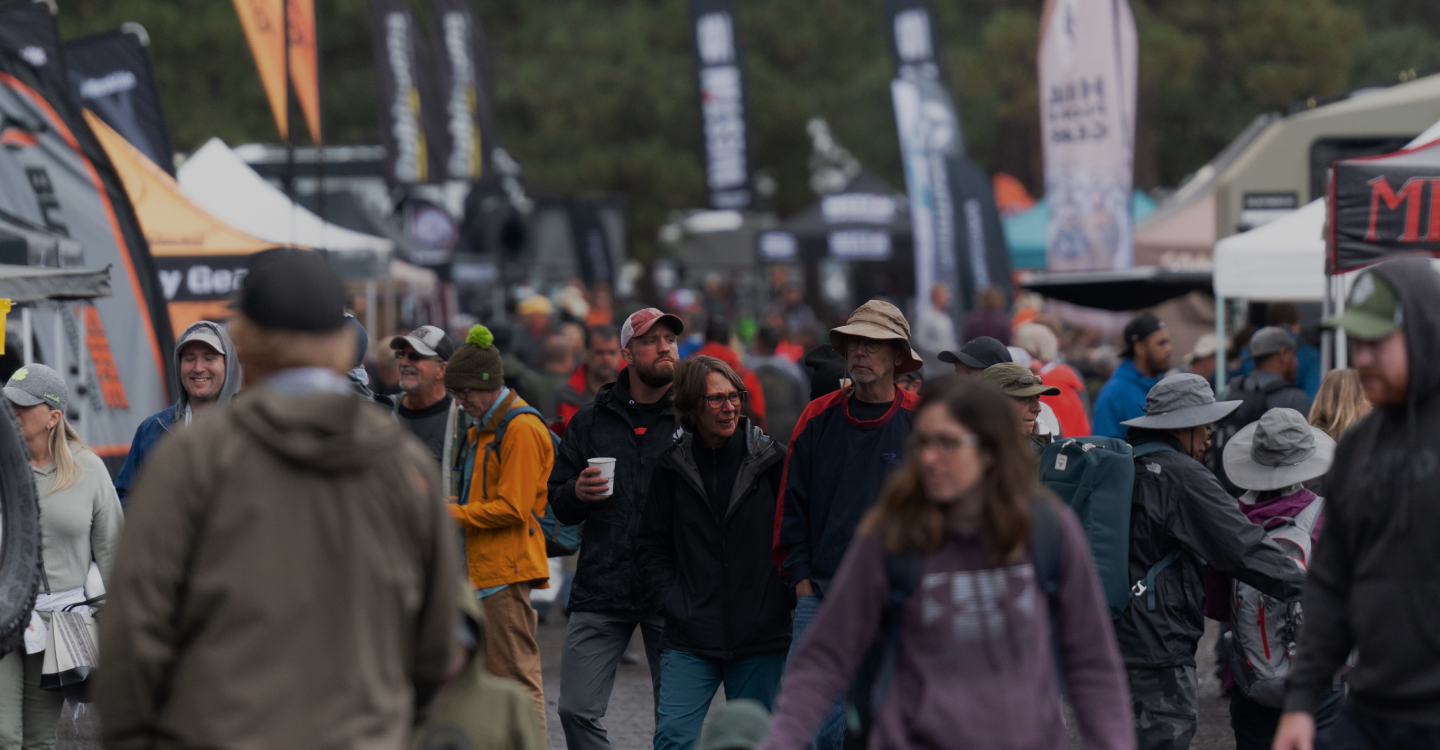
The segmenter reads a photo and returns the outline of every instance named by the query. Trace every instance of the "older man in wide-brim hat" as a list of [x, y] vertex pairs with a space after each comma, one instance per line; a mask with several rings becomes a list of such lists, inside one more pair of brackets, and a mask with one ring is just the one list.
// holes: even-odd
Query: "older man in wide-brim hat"
[[[870, 300], [855, 310], [845, 325], [830, 330], [830, 340], [836, 352], [843, 354], [852, 384], [813, 400], [803, 411], [789, 445], [773, 553], [783, 575], [798, 596], [793, 625], [792, 649], [810, 625], [844, 556], [857, 524], [875, 501], [888, 474], [901, 461], [919, 400], [917, 395], [895, 385], [895, 375], [919, 370], [922, 360], [910, 347], [910, 326], [901, 312], [887, 301]], [[816, 745], [823, 750], [838, 749], [844, 740], [843, 705], [837, 703], [821, 722]]]
[[1129, 429], [1127, 441], [1134, 446], [1135, 466], [1129, 526], [1128, 568], [1135, 595], [1114, 625], [1129, 679], [1139, 749], [1188, 747], [1197, 725], [1196, 647], [1204, 629], [1204, 571], [1207, 562], [1219, 572], [1238, 579], [1281, 601], [1297, 601], [1304, 585], [1303, 574], [1261, 527], [1248, 520], [1212, 473], [1197, 460], [1207, 448], [1214, 424], [1233, 413], [1241, 402], [1217, 402], [1205, 378], [1190, 373], [1166, 377], [1148, 391], [1143, 416], [1123, 422]]

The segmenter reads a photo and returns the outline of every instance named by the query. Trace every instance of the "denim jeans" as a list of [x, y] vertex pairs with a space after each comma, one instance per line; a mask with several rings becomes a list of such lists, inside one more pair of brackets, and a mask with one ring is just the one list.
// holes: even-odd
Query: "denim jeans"
[[[845, 738], [844, 697], [842, 693], [824, 717], [810, 745], [811, 750], [841, 750]], [[792, 643], [789, 658], [793, 658], [801, 643], [804, 635], [816, 616], [823, 601], [822, 597], [818, 595], [798, 596], [793, 623]]]
[[726, 701], [746, 698], [758, 701], [768, 710], [772, 709], [784, 668], [786, 652], [778, 652], [725, 660], [708, 658], [681, 651], [667, 650], [661, 653], [661, 684], [657, 726], [653, 745], [655, 750], [689, 750], [698, 738], [706, 715], [717, 689], [724, 684]]
[[1317, 732], [1316, 750], [1440, 750], [1440, 727], [1420, 725], [1385, 719], [1360, 710], [1350, 705], [1345, 705], [1340, 711], [1337, 719], [1327, 731]]
[[[1231, 725], [1235, 735], [1237, 750], [1270, 750], [1282, 711], [1256, 702], [1244, 696], [1236, 686], [1229, 690]], [[1314, 716], [1318, 732], [1324, 732], [1336, 721], [1344, 695], [1343, 689], [1336, 689], [1325, 697]]]

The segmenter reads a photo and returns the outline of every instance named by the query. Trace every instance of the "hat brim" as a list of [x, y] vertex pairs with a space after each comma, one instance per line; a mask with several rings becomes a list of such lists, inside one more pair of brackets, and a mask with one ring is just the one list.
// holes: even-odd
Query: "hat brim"
[[1367, 313], [1356, 309], [1348, 309], [1340, 314], [1322, 320], [1319, 324], [1319, 328], [1343, 330], [1349, 337], [1363, 341], [1375, 341], [1385, 338], [1400, 329], [1401, 325], [1392, 319]]
[[431, 357], [439, 357], [438, 352], [418, 339], [410, 336], [405, 336], [397, 335], [390, 338], [387, 345], [393, 350], [401, 350], [401, 344], [408, 344], [418, 353], [424, 356]]
[[1004, 395], [1020, 398], [1027, 398], [1035, 396], [1060, 396], [1062, 392], [1058, 387], [1042, 385], [1024, 386], [1015, 390], [1003, 389]]
[[1226, 443], [1223, 453], [1223, 463], [1226, 474], [1232, 483], [1245, 490], [1264, 491], [1280, 489], [1321, 476], [1328, 472], [1333, 462], [1336, 442], [1322, 430], [1313, 426], [1309, 427], [1315, 440], [1315, 452], [1308, 458], [1298, 464], [1272, 467], [1257, 463], [1252, 457], [1255, 434], [1259, 425], [1258, 421], [1244, 427]]
[[[836, 336], [852, 336], [876, 340], [891, 340], [909, 343], [907, 338], [892, 331], [870, 323], [860, 322], [830, 329], [830, 337], [833, 344]], [[903, 374], [916, 371], [923, 367], [923, 358], [912, 348], [906, 345], [907, 357], [896, 365], [895, 374]]]
[[1121, 422], [1123, 426], [1157, 430], [1182, 429], [1215, 423], [1227, 417], [1240, 407], [1243, 402], [1237, 400], [1219, 402], [1184, 408], [1156, 415], [1147, 415]]
[[14, 386], [5, 386], [3, 389], [4, 396], [13, 403], [20, 406], [32, 406], [47, 402], [43, 399], [28, 393]]
[[988, 367], [977, 358], [962, 351], [956, 352], [945, 351], [940, 353], [939, 358], [943, 362], [954, 364], [962, 364], [968, 367], [979, 370], [983, 370]]
[[642, 327], [632, 332], [632, 338], [642, 336], [656, 325], [662, 323], [666, 323], [677, 336], [684, 332], [684, 323], [677, 315], [666, 313], [653, 319]]

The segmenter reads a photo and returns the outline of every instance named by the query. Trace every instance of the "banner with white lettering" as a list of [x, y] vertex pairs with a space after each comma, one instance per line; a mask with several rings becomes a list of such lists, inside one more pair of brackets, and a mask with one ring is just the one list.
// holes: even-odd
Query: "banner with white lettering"
[[1327, 271], [1332, 274], [1350, 271], [1397, 256], [1425, 253], [1440, 257], [1440, 140], [1387, 155], [1335, 161], [1330, 185]]
[[482, 26], [467, 0], [431, 0], [442, 58], [439, 65], [439, 93], [444, 112], [444, 140], [435, 145], [439, 163], [443, 166], [442, 177], [473, 182], [492, 175], [492, 150], [500, 144], [494, 118], [493, 88], [487, 43]]
[[928, 332], [918, 344], [930, 354], [955, 345], [954, 304], [936, 289], [955, 290], [956, 224], [949, 172], [949, 161], [960, 157], [962, 146], [958, 119], [948, 95], [936, 79], [913, 73], [892, 81], [891, 91], [911, 212], [914, 251], [916, 330]]
[[392, 184], [405, 185], [421, 184], [439, 181], [443, 170], [436, 168], [435, 144], [443, 140], [433, 123], [438, 118], [427, 117], [427, 110], [434, 107], [434, 92], [429, 83], [424, 46], [408, 0], [370, 0], [372, 41], [379, 92], [381, 140], [386, 149], [386, 177]]
[[691, 0], [689, 4], [699, 66], [699, 83], [707, 181], [712, 208], [744, 210], [750, 207], [752, 199], [747, 149], [747, 132], [741, 68], [732, 0]]
[[64, 50], [70, 86], [82, 105], [93, 112], [152, 161], [173, 176], [175, 171], [171, 143], [148, 51], [138, 37], [129, 33], [117, 32], [83, 38], [65, 43]]
[[1116, 270], [1134, 266], [1132, 212], [1133, 159], [1138, 55], [1138, 36], [1128, 0], [1046, 0], [1042, 14], [1039, 59], [1040, 108], [1049, 222], [1047, 269], [1054, 271]]
[[899, 78], [912, 74], [935, 80], [947, 81], [939, 34], [936, 25], [932, 0], [886, 0], [885, 7], [889, 42]]

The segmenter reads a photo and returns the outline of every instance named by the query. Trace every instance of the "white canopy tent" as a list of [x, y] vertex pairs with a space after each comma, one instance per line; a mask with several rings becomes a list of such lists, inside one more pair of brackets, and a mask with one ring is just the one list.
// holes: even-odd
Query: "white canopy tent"
[[[1216, 243], [1213, 256], [1214, 288], [1216, 307], [1217, 338], [1225, 342], [1225, 318], [1223, 311], [1225, 298], [1274, 301], [1334, 302], [1342, 308], [1350, 281], [1348, 276], [1327, 277], [1325, 273], [1326, 242], [1324, 236], [1327, 217], [1326, 201], [1322, 197], [1287, 215], [1244, 233], [1226, 237]], [[1440, 122], [1436, 122], [1406, 146], [1410, 148], [1440, 139]], [[1225, 351], [1222, 344], [1217, 360], [1217, 374], [1223, 387]], [[1336, 341], [1336, 362], [1342, 367], [1345, 358], [1343, 338]], [[1433, 262], [1440, 271], [1440, 259]]]
[[219, 219], [268, 242], [314, 248], [343, 253], [368, 252], [386, 259], [394, 251], [394, 244], [391, 240], [347, 229], [327, 222], [309, 210], [296, 204], [280, 190], [257, 173], [218, 138], [213, 138], [184, 162], [177, 172], [177, 178], [185, 195]]

